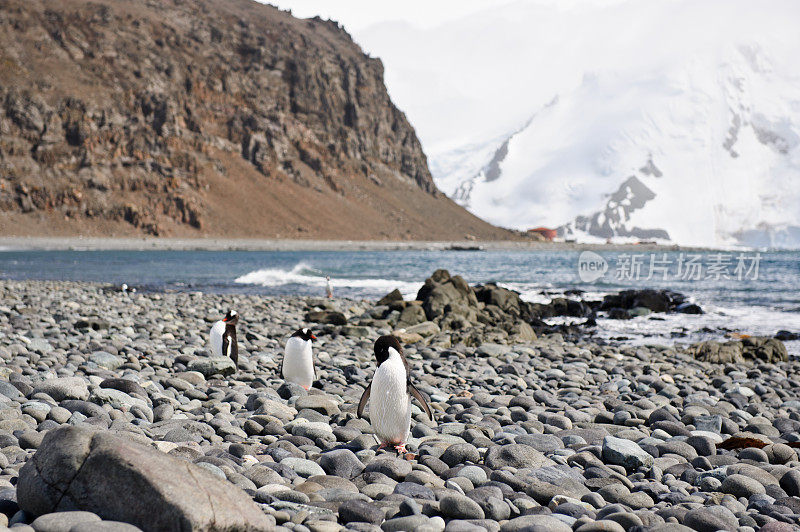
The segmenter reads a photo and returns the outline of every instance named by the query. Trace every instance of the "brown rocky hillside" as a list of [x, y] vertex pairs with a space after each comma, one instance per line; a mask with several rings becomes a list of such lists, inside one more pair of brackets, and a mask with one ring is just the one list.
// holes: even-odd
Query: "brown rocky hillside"
[[436, 190], [415, 131], [386, 94], [381, 61], [367, 56], [335, 22], [297, 19], [275, 8], [245, 0], [0, 0], [0, 235], [128, 235], [265, 237], [461, 239], [470, 234], [482, 239], [514, 237], [512, 233], [492, 227], [466, 212]]

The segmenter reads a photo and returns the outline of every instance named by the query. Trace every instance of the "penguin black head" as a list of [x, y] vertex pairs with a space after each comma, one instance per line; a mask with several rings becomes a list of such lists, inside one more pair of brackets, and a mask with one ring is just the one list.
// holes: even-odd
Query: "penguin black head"
[[378, 338], [375, 343], [374, 348], [374, 352], [379, 366], [390, 357], [389, 349], [393, 347], [404, 360], [402, 348], [398, 338], [392, 335], [386, 335]]
[[226, 324], [235, 325], [237, 324], [239, 317], [238, 313], [234, 310], [229, 310], [225, 317], [222, 321], [226, 323]]
[[311, 331], [310, 329], [306, 328], [302, 328], [295, 331], [292, 335], [292, 337], [298, 337], [304, 340], [316, 340], [317, 338]]

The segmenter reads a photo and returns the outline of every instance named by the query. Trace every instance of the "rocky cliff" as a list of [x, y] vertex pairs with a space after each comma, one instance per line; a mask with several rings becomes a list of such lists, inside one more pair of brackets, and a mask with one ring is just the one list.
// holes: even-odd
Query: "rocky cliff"
[[335, 21], [299, 20], [275, 8], [245, 0], [169, 0], [93, 1], [1, 0], [0, 5], [0, 230], [4, 234], [75, 234], [128, 235], [365, 238], [504, 238], [511, 236], [471, 216], [436, 190], [416, 134], [402, 113], [393, 105], [385, 88], [381, 61], [366, 56]]

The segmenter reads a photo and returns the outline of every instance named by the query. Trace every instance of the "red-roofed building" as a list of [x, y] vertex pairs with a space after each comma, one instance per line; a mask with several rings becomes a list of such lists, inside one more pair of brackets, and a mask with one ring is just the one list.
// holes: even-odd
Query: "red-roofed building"
[[528, 232], [531, 233], [537, 233], [544, 237], [546, 240], [550, 241], [557, 237], [557, 230], [544, 227], [536, 227], [538, 228], [529, 229]]

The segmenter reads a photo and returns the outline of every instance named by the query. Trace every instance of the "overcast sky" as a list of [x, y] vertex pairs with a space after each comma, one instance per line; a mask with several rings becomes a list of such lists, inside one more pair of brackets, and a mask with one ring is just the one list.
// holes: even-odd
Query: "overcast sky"
[[515, 0], [405, 0], [401, 3], [387, 2], [379, 0], [270, 0], [263, 2], [285, 9], [291, 9], [294, 16], [301, 18], [310, 18], [318, 15], [325, 19], [332, 19], [342, 23], [349, 32], [353, 33], [377, 23], [389, 21], [405, 21], [421, 28], [429, 28], [489, 7], [510, 3]]
[[384, 61], [386, 86], [393, 101], [407, 115], [435, 166], [439, 154], [496, 141], [521, 127], [528, 119], [558, 97], [564, 97], [593, 78], [626, 78], [632, 88], [650, 82], [655, 90], [669, 83], [681, 83], [683, 78], [661, 79], [665, 70], [686, 68], [693, 61], [703, 61], [704, 68], [719, 68], [731, 50], [743, 44], [755, 50], [793, 44], [799, 3], [795, 0], [770, 0], [762, 4], [744, 0], [406, 0], [397, 3], [383, 0], [270, 0], [266, 1], [303, 19], [318, 16], [340, 22], [365, 52]]

